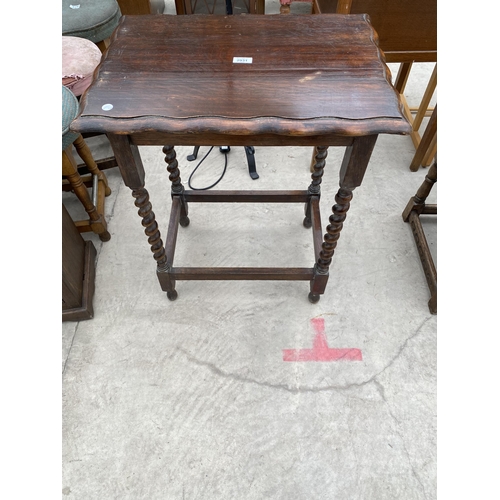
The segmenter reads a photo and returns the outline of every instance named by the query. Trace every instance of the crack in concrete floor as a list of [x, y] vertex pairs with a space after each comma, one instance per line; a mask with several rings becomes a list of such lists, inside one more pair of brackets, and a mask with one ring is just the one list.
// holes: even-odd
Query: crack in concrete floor
[[268, 388], [282, 390], [293, 394], [306, 393], [317, 393], [327, 391], [336, 390], [340, 391], [363, 387], [373, 382], [376, 382], [376, 378], [378, 377], [391, 367], [401, 355], [409, 342], [419, 335], [423, 328], [434, 316], [428, 316], [421, 324], [414, 333], [405, 340], [396, 354], [383, 369], [366, 380], [362, 382], [355, 382], [345, 385], [331, 385], [323, 387], [313, 387], [303, 386], [293, 387], [283, 384], [275, 384], [268, 382], [258, 380], [222, 370], [216, 364], [201, 360], [193, 356], [186, 350], [181, 347], [177, 346], [176, 350], [182, 352], [188, 361], [195, 364], [206, 368], [216, 375], [245, 383], [249, 383]]

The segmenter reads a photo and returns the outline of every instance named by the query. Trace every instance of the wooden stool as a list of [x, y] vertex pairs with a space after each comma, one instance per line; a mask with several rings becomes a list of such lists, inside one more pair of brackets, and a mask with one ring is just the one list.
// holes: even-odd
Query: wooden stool
[[419, 216], [422, 214], [428, 214], [437, 215], [437, 205], [433, 204], [426, 204], [426, 200], [433, 186], [437, 181], [437, 161], [430, 168], [422, 184], [415, 195], [409, 201], [402, 215], [404, 221], [410, 223], [427, 282], [431, 295], [431, 297], [428, 303], [429, 309], [432, 314], [437, 314], [437, 271], [429, 249]]
[[[70, 90], [78, 98], [82, 95], [91, 83], [93, 79], [93, 74], [101, 60], [102, 54], [100, 50], [96, 44], [84, 38], [67, 36], [62, 36], [62, 84]], [[99, 158], [94, 162], [101, 171], [110, 168], [117, 167], [116, 159], [113, 157]], [[89, 170], [85, 163], [78, 165], [78, 171], [82, 174], [89, 174]], [[92, 177], [88, 176], [84, 178], [84, 184], [88, 187], [92, 187]], [[83, 138], [95, 136], [103, 134], [83, 134]], [[63, 190], [69, 190], [69, 186], [63, 184]]]
[[114, 0], [86, 0], [83, 2], [77, 2], [74, 0], [62, 0], [62, 35], [84, 38], [96, 43], [100, 50], [104, 51], [109, 43], [108, 40], [114, 30], [118, 25], [121, 13], [118, 3]]
[[[75, 96], [66, 87], [62, 86], [62, 175], [66, 178], [75, 194], [81, 202], [89, 216], [88, 220], [75, 221], [76, 228], [81, 232], [91, 231], [99, 235], [100, 241], [109, 241], [111, 236], [107, 229], [107, 225], [104, 215], [104, 197], [111, 193], [106, 177], [98, 168], [87, 145], [80, 134], [69, 132], [69, 126], [78, 114], [79, 104]], [[92, 188], [93, 194], [91, 198], [82, 178], [79, 173], [72, 151], [72, 145], [74, 145], [77, 153], [85, 163], [91, 173], [93, 184]]]
[[94, 71], [100, 62], [102, 54], [96, 44], [84, 38], [69, 36], [62, 36], [62, 84], [72, 92], [77, 97], [81, 96], [88, 87], [92, 81]]

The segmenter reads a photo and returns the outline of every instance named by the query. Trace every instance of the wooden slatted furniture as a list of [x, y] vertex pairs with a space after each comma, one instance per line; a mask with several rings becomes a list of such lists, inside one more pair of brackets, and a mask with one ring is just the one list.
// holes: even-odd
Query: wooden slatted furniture
[[[176, 11], [177, 15], [202, 14], [207, 14], [226, 15], [226, 0], [175, 0]], [[233, 14], [240, 14], [244, 13], [257, 14], [265, 14], [265, 0], [231, 0], [232, 4]]]
[[436, 155], [437, 141], [437, 104], [433, 111], [420, 142], [417, 147], [415, 154], [410, 164], [410, 171], [417, 171], [422, 166], [428, 166], [435, 156]]
[[[325, 14], [313, 16], [265, 15], [223, 16], [124, 16], [98, 69], [96, 79], [84, 96], [81, 113], [71, 126], [73, 131], [107, 133], [125, 183], [132, 191], [156, 264], [157, 275], [162, 289], [172, 301], [177, 297], [176, 280], [304, 280], [310, 283], [309, 301], [317, 302], [325, 291], [331, 261], [356, 187], [361, 184], [379, 133], [409, 134], [411, 127], [404, 115], [399, 97], [389, 79], [389, 72], [378, 49], [373, 29], [365, 15], [346, 16]], [[179, 226], [189, 226], [188, 208], [192, 203], [221, 203], [300, 203], [305, 205], [304, 227], [312, 229], [315, 264], [308, 268], [265, 267], [201, 268], [173, 266]], [[316, 146], [316, 162], [309, 186], [306, 190], [224, 191], [194, 191], [183, 188], [174, 145], [197, 145]], [[171, 184], [172, 205], [165, 245], [162, 240], [146, 187], [146, 173], [140, 157], [138, 145], [165, 145], [163, 150]], [[322, 178], [329, 145], [346, 147], [340, 171], [339, 187], [324, 237], [319, 208]], [[287, 241], [276, 241], [277, 251], [283, 251]], [[288, 92], [277, 92], [277, 84]], [[188, 230], [196, 231], [195, 223]]]
[[403, 213], [403, 220], [410, 224], [422, 265], [427, 282], [431, 297], [428, 303], [429, 309], [432, 314], [437, 314], [437, 271], [427, 241], [420, 218], [421, 215], [437, 215], [437, 204], [428, 204], [426, 201], [434, 185], [437, 181], [437, 160], [428, 171], [423, 183], [417, 191], [416, 195], [410, 199]]
[[[401, 63], [395, 82], [395, 87], [401, 95], [406, 115], [412, 126], [411, 136], [416, 150], [420, 144], [421, 138], [419, 131], [424, 116], [428, 116], [431, 111], [428, 107], [437, 86], [437, 63], [431, 77], [418, 108], [410, 108], [404, 96], [404, 90], [414, 62], [437, 62], [437, 0], [431, 0], [414, 1], [408, 0], [313, 0], [313, 13], [368, 14], [373, 25], [379, 36], [379, 44], [384, 53], [388, 63]], [[432, 144], [426, 156], [423, 166], [429, 166], [437, 151], [437, 144]]]

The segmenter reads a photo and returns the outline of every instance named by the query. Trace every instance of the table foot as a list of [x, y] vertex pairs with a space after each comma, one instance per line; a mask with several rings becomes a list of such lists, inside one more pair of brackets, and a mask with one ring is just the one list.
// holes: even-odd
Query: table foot
[[310, 218], [306, 216], [303, 221], [303, 226], [308, 229], [312, 227], [312, 222], [311, 218]]
[[172, 301], [176, 300], [178, 296], [178, 292], [175, 290], [171, 291], [169, 291], [167, 292], [167, 296], [170, 301]]
[[99, 239], [104, 242], [106, 242], [110, 240], [111, 238], [111, 236], [109, 232], [108, 231], [104, 231], [104, 232], [99, 234]]
[[179, 224], [183, 227], [187, 227], [189, 225], [190, 221], [189, 217], [185, 216], [181, 216], [179, 220]]
[[311, 292], [310, 292], [308, 296], [309, 301], [314, 304], [315, 303], [319, 302], [320, 298], [320, 294], [315, 293]]

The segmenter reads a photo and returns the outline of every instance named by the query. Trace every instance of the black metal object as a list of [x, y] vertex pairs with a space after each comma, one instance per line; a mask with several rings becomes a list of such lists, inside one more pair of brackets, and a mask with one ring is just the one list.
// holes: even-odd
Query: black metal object
[[[256, 170], [255, 156], [255, 151], [254, 147], [250, 146], [245, 146], [245, 151], [247, 159], [250, 177], [255, 180], [259, 178], [259, 176]], [[233, 11], [232, 0], [226, 0], [226, 15], [233, 15]], [[199, 146], [195, 146], [194, 149], [193, 154], [187, 156], [187, 161], [194, 161], [197, 157], [199, 149]], [[222, 153], [227, 153], [231, 150], [229, 146], [222, 146], [219, 148]]]
[[[250, 177], [255, 180], [259, 178], [259, 176], [256, 170], [255, 153], [255, 148], [252, 146], [244, 146], [247, 159], [249, 172]], [[187, 156], [187, 161], [193, 161], [197, 159], [198, 154], [200, 146], [195, 146], [192, 154]], [[222, 153], [227, 154], [230, 150], [230, 146], [222, 146], [218, 148]]]

